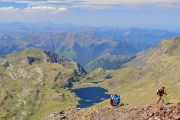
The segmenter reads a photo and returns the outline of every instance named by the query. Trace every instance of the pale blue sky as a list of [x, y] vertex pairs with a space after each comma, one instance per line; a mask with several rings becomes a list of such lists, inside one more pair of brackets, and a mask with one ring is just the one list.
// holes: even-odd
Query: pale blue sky
[[180, 30], [180, 0], [150, 0], [152, 1], [146, 0], [0, 0], [0, 22], [11, 22], [15, 21], [26, 22], [45, 22], [49, 21], [62, 24], [69, 23], [78, 25], [101, 26], [108, 26], [125, 28], [132, 27], [155, 28], [159, 29]]

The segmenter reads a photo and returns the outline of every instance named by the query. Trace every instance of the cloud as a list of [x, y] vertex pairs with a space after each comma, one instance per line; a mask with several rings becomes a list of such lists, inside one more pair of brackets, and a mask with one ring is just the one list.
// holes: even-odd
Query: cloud
[[95, 5], [102, 4], [112, 4], [117, 5], [115, 4], [128, 5], [138, 5], [153, 4], [157, 4], [172, 3], [180, 3], [180, 1], [178, 0], [82, 0], [85, 2], [89, 4], [97, 4]]
[[59, 6], [69, 8], [76, 8], [99, 9], [107, 9], [119, 7], [121, 7], [144, 6], [148, 5], [155, 6], [165, 6], [163, 7], [175, 6], [180, 5], [180, 0], [0, 0], [0, 2], [13, 2], [26, 4], [30, 6], [30, 7], [35, 6], [54, 6], [58, 7]]
[[45, 10], [51, 11], [55, 11], [59, 12], [59, 11], [63, 12], [67, 10], [67, 8], [63, 7], [58, 7], [60, 8], [55, 7], [43, 6], [37, 6], [33, 7], [29, 7], [25, 9], [39, 10], [43, 10], [47, 11]]
[[36, 22], [49, 21], [53, 21], [58, 20], [60, 19], [60, 15], [66, 11], [67, 11], [67, 8], [63, 7], [57, 7], [41, 6], [38, 6], [34, 7], [29, 7], [21, 9], [22, 8], [8, 7], [0, 7], [0, 18], [4, 18], [0, 20], [1, 22], [5, 22], [9, 21], [10, 22], [15, 21], [32, 22]]
[[158, 6], [165, 7], [169, 7], [180, 6], [180, 0], [83, 0], [79, 5], [79, 7], [85, 8], [84, 7], [99, 9], [99, 8], [106, 9], [116, 8], [123, 7], [130, 7], [128, 8], [134, 7], [149, 6], [153, 6], [160, 7]]
[[[150, 7], [154, 6], [166, 8], [180, 6], [180, 0], [0, 0], [0, 4], [2, 2], [7, 3], [12, 3], [25, 4], [25, 6], [27, 6], [22, 8], [15, 5], [12, 8], [12, 4], [8, 7], [0, 7], [0, 22], [5, 21], [3, 22], [10, 21], [18, 21], [31, 22], [52, 21], [59, 21], [63, 18], [60, 17], [65, 14], [68, 10], [69, 11], [76, 9], [83, 9], [81, 12], [85, 9], [102, 10], [102, 9], [127, 8], [129, 9], [132, 8], [144, 6], [150, 6]], [[71, 17], [72, 16], [68, 16], [66, 19]], [[77, 16], [77, 15], [78, 14], [74, 15]]]

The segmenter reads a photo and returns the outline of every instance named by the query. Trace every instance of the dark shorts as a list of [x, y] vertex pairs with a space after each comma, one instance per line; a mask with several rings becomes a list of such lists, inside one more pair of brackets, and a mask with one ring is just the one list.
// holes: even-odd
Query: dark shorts
[[110, 105], [114, 106], [118, 106], [120, 104], [118, 103], [113, 103]]

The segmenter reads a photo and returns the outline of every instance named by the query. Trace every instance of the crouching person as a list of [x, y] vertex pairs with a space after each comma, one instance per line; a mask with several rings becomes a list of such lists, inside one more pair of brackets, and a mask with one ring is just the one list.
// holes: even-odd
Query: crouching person
[[120, 96], [119, 96], [115, 94], [116, 95], [111, 95], [110, 100], [110, 104], [113, 106], [118, 106], [122, 103], [121, 102]]

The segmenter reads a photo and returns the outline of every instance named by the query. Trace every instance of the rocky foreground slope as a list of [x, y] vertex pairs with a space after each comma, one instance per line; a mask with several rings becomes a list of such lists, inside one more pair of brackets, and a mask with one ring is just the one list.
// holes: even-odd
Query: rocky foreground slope
[[158, 106], [154, 105], [134, 106], [126, 106], [115, 108], [107, 108], [89, 109], [84, 109], [80, 110], [76, 109], [71, 109], [64, 112], [64, 111], [59, 112], [51, 114], [50, 116], [46, 117], [43, 119], [41, 120], [179, 120], [180, 118], [180, 104], [169, 104], [167, 105]]

